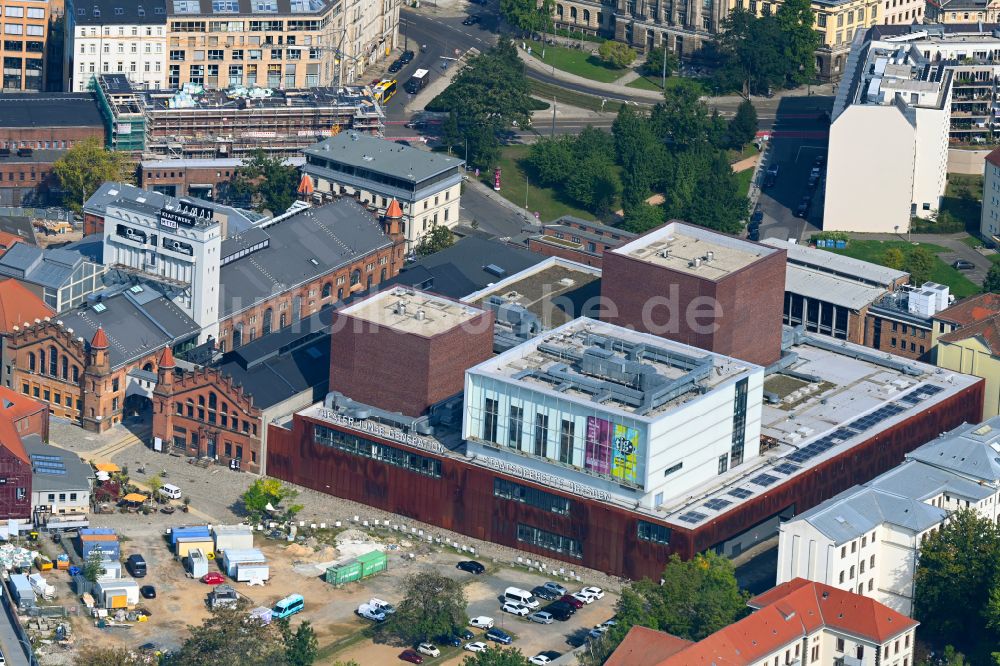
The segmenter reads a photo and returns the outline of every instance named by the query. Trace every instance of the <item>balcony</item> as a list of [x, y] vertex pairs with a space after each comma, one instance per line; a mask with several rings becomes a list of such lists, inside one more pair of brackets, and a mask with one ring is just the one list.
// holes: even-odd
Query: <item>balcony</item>
[[834, 659], [834, 666], [863, 666], [863, 661], [862, 659], [846, 655]]

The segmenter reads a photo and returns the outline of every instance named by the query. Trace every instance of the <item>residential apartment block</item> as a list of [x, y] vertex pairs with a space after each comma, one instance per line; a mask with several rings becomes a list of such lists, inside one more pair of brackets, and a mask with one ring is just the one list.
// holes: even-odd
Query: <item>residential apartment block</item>
[[145, 0], [141, 2], [118, 0], [88, 0], [76, 7], [73, 20], [71, 90], [76, 92], [94, 89], [98, 75], [113, 73], [123, 74], [134, 87], [158, 89], [166, 87], [167, 27], [166, 4], [164, 0]]
[[749, 600], [748, 606], [755, 612], [695, 643], [668, 634], [637, 626], [631, 629], [623, 641], [606, 662], [606, 666], [689, 666], [696, 664], [725, 664], [729, 666], [756, 666], [816, 664], [833, 664], [837, 666], [913, 666], [917, 622], [869, 598], [862, 598], [834, 587], [796, 578]]
[[0, 43], [0, 56], [3, 66], [2, 92], [30, 91], [37, 92], [45, 90], [46, 67], [50, 22], [53, 6], [48, 0], [10, 0], [3, 3], [3, 39]]
[[980, 222], [980, 233], [983, 238], [996, 242], [1000, 242], [1000, 149], [996, 149], [987, 155], [984, 162], [984, 175]]
[[907, 615], [912, 614], [915, 573], [921, 542], [944, 524], [950, 513], [960, 508], [968, 508], [995, 522], [1000, 516], [1000, 463], [996, 457], [1000, 444], [1000, 418], [995, 417], [982, 424], [965, 424], [905, 455], [903, 463], [863, 485], [854, 487], [782, 524], [779, 533], [778, 583], [802, 577], [840, 589], [864, 595]]
[[177, 88], [189, 83], [212, 89], [256, 86], [286, 89], [348, 84], [361, 78], [368, 67], [396, 46], [400, 0], [167, 0], [167, 30], [168, 36], [167, 87]]

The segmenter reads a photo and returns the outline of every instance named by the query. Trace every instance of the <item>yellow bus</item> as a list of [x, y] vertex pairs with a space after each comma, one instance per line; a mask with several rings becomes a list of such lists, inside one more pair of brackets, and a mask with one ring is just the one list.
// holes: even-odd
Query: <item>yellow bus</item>
[[394, 79], [384, 79], [373, 87], [373, 93], [376, 100], [381, 104], [385, 104], [395, 95], [397, 88], [397, 81]]

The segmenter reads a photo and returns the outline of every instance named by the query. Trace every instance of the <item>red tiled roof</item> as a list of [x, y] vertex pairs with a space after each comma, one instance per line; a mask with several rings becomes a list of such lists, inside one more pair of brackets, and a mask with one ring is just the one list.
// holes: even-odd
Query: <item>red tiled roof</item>
[[992, 354], [1000, 354], [1000, 316], [993, 316], [980, 322], [962, 327], [939, 337], [937, 341], [946, 343], [959, 341], [977, 337], [983, 341]]
[[3, 333], [8, 333], [16, 326], [20, 326], [27, 322], [32, 322], [36, 319], [53, 316], [54, 311], [50, 308], [35, 294], [16, 279], [9, 278], [0, 281], [0, 325]]
[[5, 418], [0, 418], [0, 446], [10, 451], [16, 457], [26, 464], [30, 464], [29, 458], [27, 454], [20, 436], [16, 429], [13, 421]]
[[995, 149], [986, 156], [985, 160], [990, 163], [996, 166], [1000, 166], [1000, 148]]
[[303, 173], [297, 189], [297, 193], [307, 195], [313, 194], [315, 188], [313, 181], [310, 175]]
[[91, 347], [97, 349], [105, 349], [109, 347], [108, 339], [104, 331], [102, 326], [99, 326], [91, 341]]
[[0, 250], [5, 251], [11, 248], [15, 243], [24, 242], [24, 239], [18, 235], [7, 232], [0, 231]]
[[388, 218], [402, 218], [403, 214], [400, 205], [394, 197], [390, 203], [387, 209], [385, 216]]
[[962, 326], [966, 326], [978, 322], [995, 315], [1000, 314], [1000, 294], [992, 293], [985, 293], [964, 299], [946, 309], [939, 312], [935, 315], [935, 319], [941, 319]]
[[693, 644], [689, 641], [663, 632], [640, 626], [633, 626], [620, 645], [605, 663], [605, 666], [658, 666], [663, 660]]
[[158, 361], [158, 367], [165, 368], [171, 368], [175, 367], [175, 362], [171, 349], [168, 345], [162, 351]]
[[46, 405], [27, 396], [19, 393], [7, 387], [0, 386], [0, 421], [5, 417], [15, 421], [39, 412], [45, 409]]
[[[867, 639], [880, 645], [917, 626], [917, 622], [867, 597], [799, 578], [779, 586], [749, 601], [749, 606], [760, 609], [751, 615], [722, 629], [701, 641], [679, 650], [659, 652], [657, 642], [648, 639], [629, 646], [627, 638], [615, 653], [614, 658], [624, 647], [633, 650], [632, 654], [638, 654], [636, 647], [645, 649], [643, 665], [653, 666], [748, 666], [788, 647], [823, 627]], [[616, 662], [622, 666], [632, 663], [625, 660]]]

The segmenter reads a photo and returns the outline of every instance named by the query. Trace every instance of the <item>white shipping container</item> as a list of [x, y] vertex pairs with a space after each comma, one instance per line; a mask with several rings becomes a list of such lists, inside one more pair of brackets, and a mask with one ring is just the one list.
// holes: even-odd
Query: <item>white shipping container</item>
[[236, 574], [233, 578], [239, 582], [246, 582], [256, 580], [267, 581], [269, 578], [269, 565], [265, 562], [257, 562], [253, 563], [245, 562], [241, 562], [236, 564]]
[[229, 550], [249, 550], [254, 548], [252, 529], [248, 526], [240, 525], [231, 526], [222, 525], [213, 527], [213, 533], [216, 552], [223, 552]]
[[224, 553], [223, 558], [223, 567], [229, 577], [234, 577], [236, 570], [236, 565], [240, 562], [266, 562], [266, 558], [260, 550], [256, 549], [246, 549], [242, 550], [230, 550]]

